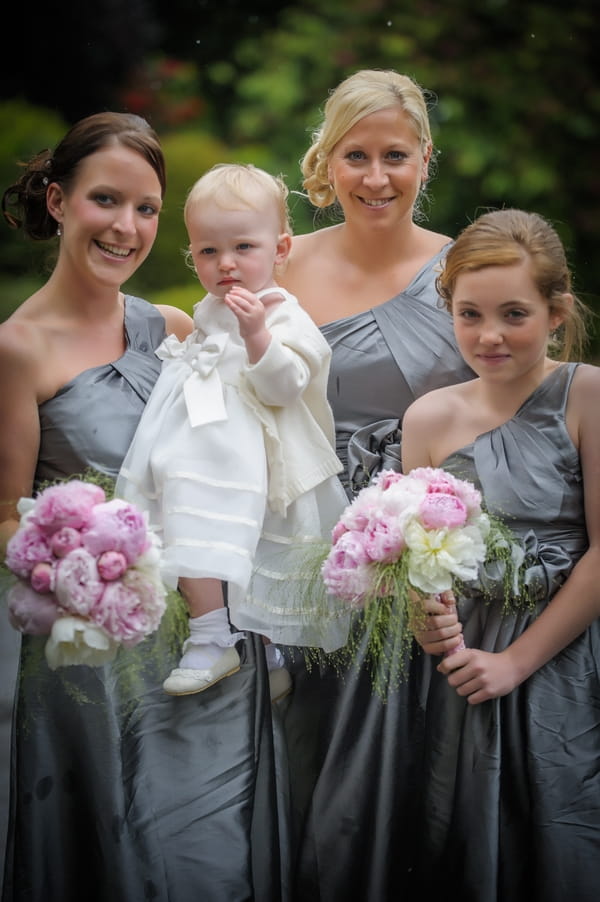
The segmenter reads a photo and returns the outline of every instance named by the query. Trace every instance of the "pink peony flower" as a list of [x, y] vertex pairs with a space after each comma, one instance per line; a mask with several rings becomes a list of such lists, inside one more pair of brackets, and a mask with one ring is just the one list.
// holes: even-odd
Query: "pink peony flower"
[[166, 609], [166, 592], [164, 584], [160, 577], [158, 567], [152, 568], [145, 562], [142, 568], [132, 567], [124, 574], [123, 583], [130, 589], [136, 592], [144, 609], [147, 619], [147, 634], [157, 629]]
[[340, 522], [345, 526], [348, 531], [359, 532], [364, 530], [381, 505], [381, 498], [382, 494], [378, 486], [374, 484], [363, 489], [346, 508], [341, 515]]
[[404, 479], [405, 478], [403, 474], [392, 470], [382, 470], [378, 475], [374, 481], [374, 484], [382, 491], [386, 491], [391, 485]]
[[365, 531], [365, 550], [371, 560], [389, 563], [398, 560], [406, 546], [402, 530], [397, 519], [387, 520], [376, 518], [369, 525]]
[[30, 583], [33, 590], [38, 593], [45, 594], [54, 591], [55, 583], [55, 570], [52, 564], [45, 562], [39, 562], [33, 569], [30, 576]]
[[357, 531], [348, 531], [341, 535], [338, 541], [332, 549], [331, 553], [338, 567], [345, 569], [352, 568], [364, 563], [370, 563], [370, 558], [365, 547], [365, 538], [364, 533]]
[[350, 568], [340, 567], [332, 557], [328, 557], [322, 565], [322, 577], [329, 593], [343, 600], [359, 605], [371, 589], [373, 582], [373, 564], [367, 563], [362, 563]]
[[55, 597], [51, 594], [41, 595], [36, 592], [26, 583], [19, 581], [12, 586], [7, 595], [7, 600], [10, 624], [15, 629], [23, 633], [31, 635], [49, 635], [54, 622], [60, 617], [60, 611]]
[[410, 477], [420, 478], [426, 480], [428, 493], [453, 494], [460, 498], [467, 507], [469, 517], [478, 515], [481, 511], [481, 494], [471, 482], [459, 479], [452, 474], [438, 468], [417, 468], [410, 472]]
[[105, 500], [105, 493], [99, 486], [89, 483], [73, 480], [49, 487], [41, 492], [36, 499], [33, 511], [33, 518], [44, 533], [51, 534], [65, 526], [81, 529], [88, 523], [94, 506], [101, 503]]
[[452, 495], [456, 494], [456, 488], [449, 476], [449, 474], [445, 474], [438, 475], [428, 484], [427, 491], [430, 494], [443, 494]]
[[330, 593], [350, 601], [358, 601], [362, 596], [372, 581], [371, 561], [365, 547], [365, 534], [358, 531], [347, 531], [341, 535], [337, 542], [332, 548], [322, 566], [322, 577]]
[[46, 537], [35, 523], [28, 522], [17, 530], [7, 543], [6, 556], [6, 565], [14, 573], [22, 578], [27, 579], [35, 565], [40, 562], [50, 562], [52, 558], [52, 553]]
[[96, 560], [85, 548], [77, 548], [60, 560], [56, 569], [56, 575], [55, 592], [59, 602], [67, 611], [82, 616], [88, 615], [93, 606], [99, 601], [104, 591], [105, 585], [100, 579]]
[[349, 530], [344, 523], [340, 520], [334, 527], [332, 533], [332, 544], [336, 544], [341, 536]]
[[138, 643], [155, 628], [154, 620], [144, 606], [137, 591], [121, 582], [115, 582], [108, 584], [102, 597], [102, 601], [93, 608], [91, 615], [92, 620], [104, 629], [113, 639], [127, 647], [131, 647]]
[[435, 492], [424, 495], [419, 508], [419, 514], [422, 524], [427, 529], [454, 528], [464, 526], [467, 521], [468, 514], [467, 507], [462, 500], [453, 494], [447, 494]]
[[97, 561], [98, 571], [101, 578], [106, 581], [112, 581], [121, 577], [127, 568], [127, 560], [122, 552], [112, 551], [102, 552]]
[[93, 555], [99, 555], [106, 551], [118, 551], [123, 553], [129, 565], [134, 564], [139, 557], [149, 546], [146, 519], [139, 509], [121, 499], [113, 500], [95, 507], [89, 524], [82, 532], [83, 545]]
[[52, 551], [55, 556], [61, 558], [76, 548], [81, 546], [81, 535], [78, 529], [70, 526], [63, 526], [49, 537], [49, 544]]

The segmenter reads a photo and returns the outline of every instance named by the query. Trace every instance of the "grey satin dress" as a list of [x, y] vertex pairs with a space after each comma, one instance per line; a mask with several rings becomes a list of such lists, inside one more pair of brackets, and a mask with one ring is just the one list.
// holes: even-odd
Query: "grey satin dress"
[[[171, 647], [162, 629], [137, 649], [144, 650], [145, 666], [131, 687], [116, 664], [106, 668], [69, 667], [50, 672], [41, 653], [43, 640], [23, 636], [22, 663], [18, 683], [14, 725], [10, 823], [3, 897], [5, 902], [243, 902], [253, 899], [277, 902], [281, 899], [281, 866], [278, 837], [269, 690], [261, 641], [251, 637], [238, 644], [243, 665], [238, 673], [202, 693], [178, 699], [165, 694], [160, 684], [179, 658], [179, 643]], [[163, 316], [144, 300], [126, 297], [127, 350], [118, 362], [84, 371], [40, 407], [41, 441], [37, 482], [80, 472], [89, 464], [115, 477], [161, 365], [152, 351], [165, 337]]]
[[[596, 902], [600, 894], [600, 620], [596, 620], [583, 634], [507, 696], [471, 707], [434, 672], [427, 700], [423, 789], [415, 824], [420, 854], [415, 876], [425, 901], [447, 895], [469, 902]], [[534, 612], [501, 614], [502, 591], [498, 572], [483, 572], [488, 600], [481, 600], [481, 583], [472, 585], [458, 604], [466, 645], [494, 652], [505, 649], [549, 602], [588, 547], [584, 511], [582, 476], [578, 455], [565, 426], [565, 406], [576, 364], [565, 364], [554, 370], [507, 423], [478, 437], [474, 443], [451, 455], [442, 465], [461, 478], [469, 479], [481, 487], [489, 511], [502, 517], [521, 540], [527, 556], [524, 579], [536, 603]]]
[[[282, 714], [289, 754], [291, 794], [295, 819], [294, 902], [344, 902], [351, 898], [367, 902], [403, 902], [410, 897], [417, 842], [414, 826], [417, 809], [417, 779], [422, 762], [425, 720], [424, 703], [432, 662], [415, 647], [406, 681], [389, 694], [386, 704], [373, 694], [370, 674], [360, 665], [341, 674], [334, 668], [306, 669], [290, 654], [295, 686]], [[349, 496], [360, 489], [382, 467], [400, 469], [400, 420], [413, 400], [431, 389], [473, 378], [455, 347], [451, 317], [441, 308], [434, 284], [444, 250], [423, 267], [406, 290], [382, 305], [321, 327], [333, 350], [328, 393], [336, 421], [337, 452], [347, 468], [344, 476]]]

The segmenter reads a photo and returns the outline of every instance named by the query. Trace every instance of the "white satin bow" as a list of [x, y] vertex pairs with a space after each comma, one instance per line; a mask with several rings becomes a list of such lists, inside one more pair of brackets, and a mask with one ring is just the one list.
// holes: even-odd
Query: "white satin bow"
[[216, 366], [226, 347], [229, 337], [227, 333], [218, 333], [209, 336], [201, 343], [192, 340], [192, 335], [185, 342], [181, 342], [173, 335], [168, 336], [155, 353], [161, 359], [182, 359], [190, 368], [191, 372], [183, 384], [184, 397], [191, 427], [227, 420], [227, 414], [224, 402], [222, 384]]

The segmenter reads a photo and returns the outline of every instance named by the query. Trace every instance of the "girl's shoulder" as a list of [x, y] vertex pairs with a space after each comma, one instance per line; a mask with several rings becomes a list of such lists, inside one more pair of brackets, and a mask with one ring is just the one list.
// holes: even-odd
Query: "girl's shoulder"
[[567, 410], [567, 415], [572, 423], [574, 417], [580, 422], [584, 422], [590, 418], [596, 419], [600, 397], [600, 367], [595, 365], [583, 363], [578, 365], [573, 375], [569, 391]]
[[600, 384], [600, 366], [588, 363], [581, 363], [577, 365], [573, 378], [572, 389], [585, 391], [591, 388], [592, 390], [597, 389]]

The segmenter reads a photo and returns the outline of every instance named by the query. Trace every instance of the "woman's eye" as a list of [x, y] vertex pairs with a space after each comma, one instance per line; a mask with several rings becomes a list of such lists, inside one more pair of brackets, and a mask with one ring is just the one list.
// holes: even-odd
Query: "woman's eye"
[[403, 161], [407, 156], [404, 152], [400, 151], [390, 151], [388, 154], [388, 158], [393, 161]]
[[145, 216], [153, 216], [159, 214], [159, 209], [153, 205], [149, 204], [143, 204], [138, 208], [141, 214]]
[[351, 161], [359, 161], [365, 159], [365, 154], [361, 151], [355, 150], [357, 151], [352, 151], [347, 154], [347, 159]]

